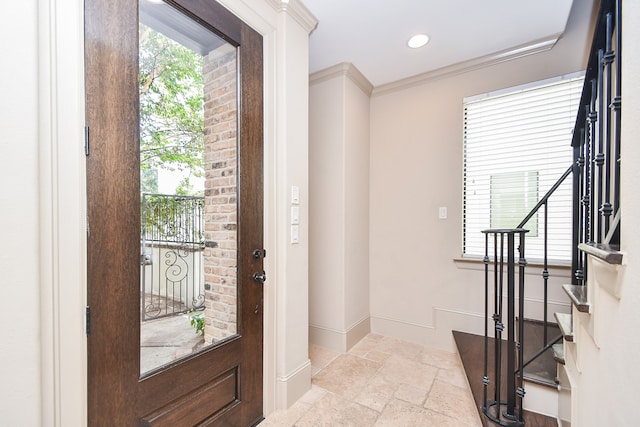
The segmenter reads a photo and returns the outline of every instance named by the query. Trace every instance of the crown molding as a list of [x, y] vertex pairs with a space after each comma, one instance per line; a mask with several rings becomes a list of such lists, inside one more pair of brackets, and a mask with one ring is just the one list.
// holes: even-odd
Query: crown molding
[[376, 96], [390, 92], [407, 89], [424, 83], [454, 76], [527, 56], [551, 50], [561, 36], [561, 32], [550, 37], [536, 40], [532, 42], [473, 59], [448, 66], [375, 87], [371, 96]]
[[299, 0], [266, 0], [268, 4], [274, 8], [278, 12], [284, 12], [289, 14], [295, 20], [310, 34], [318, 24], [318, 20], [304, 4]]
[[314, 73], [309, 76], [309, 82], [310, 86], [322, 82], [338, 77], [344, 77], [348, 78], [362, 90], [367, 96], [371, 96], [374, 89], [373, 85], [368, 80], [352, 63], [347, 62], [343, 62]]

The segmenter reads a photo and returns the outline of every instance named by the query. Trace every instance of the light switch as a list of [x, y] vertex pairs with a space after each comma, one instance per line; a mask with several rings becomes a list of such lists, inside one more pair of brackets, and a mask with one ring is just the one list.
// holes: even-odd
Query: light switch
[[290, 243], [295, 244], [299, 243], [299, 226], [295, 225], [292, 225], [291, 228]]
[[298, 204], [300, 203], [299, 188], [298, 186], [292, 186], [291, 189], [291, 204]]
[[448, 214], [447, 209], [447, 207], [439, 207], [439, 219], [447, 219]]
[[291, 224], [294, 225], [298, 225], [300, 222], [299, 215], [299, 207], [297, 206], [292, 206], [291, 209]]

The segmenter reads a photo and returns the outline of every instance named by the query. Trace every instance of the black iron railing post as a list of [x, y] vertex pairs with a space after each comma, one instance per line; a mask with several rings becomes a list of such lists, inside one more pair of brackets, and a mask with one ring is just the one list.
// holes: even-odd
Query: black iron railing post
[[[622, 69], [621, 55], [622, 39], [622, 23], [621, 0], [617, 0], [615, 8], [616, 17], [615, 22], [615, 71], [615, 95], [610, 107], [614, 113], [614, 153], [613, 164], [614, 170], [613, 209], [615, 213], [619, 212], [620, 204], [620, 170], [621, 154], [620, 150], [621, 140], [621, 109], [622, 99], [621, 95]], [[620, 230], [617, 226], [612, 239], [612, 243], [616, 244], [620, 244]]]
[[582, 185], [582, 168], [584, 161], [582, 157], [581, 148], [580, 144], [573, 147], [573, 161], [572, 168], [573, 172], [572, 191], [572, 243], [571, 247], [572, 275], [572, 284], [576, 285], [580, 284], [578, 275], [581, 268], [579, 260], [579, 251], [578, 246], [580, 242], [581, 235], [582, 213], [581, 207]]
[[515, 417], [515, 387], [516, 383], [515, 376], [510, 374], [515, 372], [515, 360], [516, 351], [515, 328], [516, 313], [515, 306], [515, 233], [508, 231], [507, 236], [507, 325], [507, 393], [507, 416], [511, 417]]
[[[518, 298], [519, 304], [518, 313], [520, 317], [518, 324], [519, 329], [518, 334], [518, 369], [514, 372], [518, 372], [518, 382], [516, 390], [516, 394], [518, 398], [518, 420], [524, 425], [523, 410], [523, 399], [525, 394], [524, 387], [524, 332], [524, 319], [525, 269], [527, 263], [525, 256], [525, 234], [528, 230], [519, 229], [518, 233], [519, 241], [519, 268], [518, 275], [519, 281]], [[546, 344], [547, 325], [546, 314], [547, 299], [546, 292], [546, 280], [545, 282], [545, 346]], [[545, 207], [545, 234], [547, 229], [546, 220], [546, 204]], [[545, 271], [546, 269], [546, 260], [545, 262]], [[545, 257], [546, 259], [546, 250]]]
[[[485, 230], [485, 311], [485, 352], [483, 384], [484, 388], [483, 412], [492, 422], [509, 427], [519, 427], [524, 425], [522, 400], [524, 396], [522, 365], [523, 361], [524, 311], [524, 286], [525, 274], [524, 241], [526, 230], [517, 228], [515, 229], [503, 229]], [[488, 305], [490, 284], [489, 279], [489, 235], [493, 235], [493, 248], [494, 270], [493, 282], [494, 302], [494, 313], [492, 317], [494, 324], [494, 360], [493, 375], [496, 381], [492, 381], [488, 368], [489, 353], [488, 349], [489, 333], [488, 323], [489, 319], [489, 310]], [[516, 291], [516, 239], [518, 244], [518, 295]], [[493, 400], [488, 400], [490, 384], [493, 386]], [[507, 337], [506, 344], [502, 339], [506, 321]], [[503, 380], [506, 391], [506, 400], [502, 400]], [[503, 301], [506, 297], [506, 319], [504, 318]], [[516, 310], [516, 294], [519, 302]], [[516, 332], [518, 332], [518, 341], [516, 341]]]
[[488, 255], [488, 239], [489, 235], [485, 233], [485, 255], [483, 260], [484, 264], [484, 278], [485, 282], [484, 297], [484, 353], [483, 380], [482, 378], [483, 386], [483, 401], [486, 406], [487, 400], [487, 389], [489, 385], [488, 368], [489, 326], [489, 289], [488, 285], [489, 281], [489, 265], [490, 259]]

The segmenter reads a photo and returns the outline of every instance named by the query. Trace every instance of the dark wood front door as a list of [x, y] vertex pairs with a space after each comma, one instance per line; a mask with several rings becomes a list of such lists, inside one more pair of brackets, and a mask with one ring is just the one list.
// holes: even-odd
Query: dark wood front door
[[[183, 426], [206, 425], [251, 426], [262, 420], [263, 262], [263, 132], [262, 37], [213, 0], [166, 0], [157, 7], [170, 8], [174, 15], [166, 19], [139, 19], [139, 2], [128, 0], [85, 0], [85, 52], [88, 216], [87, 220], [88, 252], [88, 423], [92, 426]], [[195, 304], [175, 318], [188, 319], [189, 314], [200, 313], [204, 316], [205, 344], [196, 351], [159, 362], [149, 367], [141, 366], [141, 332], [144, 328], [146, 290], [141, 292], [141, 272], [156, 254], [141, 260], [141, 248], [146, 237], [141, 230], [141, 144], [148, 135], [141, 136], [141, 86], [147, 88], [139, 64], [139, 33], [142, 22], [202, 52], [205, 64], [212, 47], [198, 41], [198, 34], [210, 34], [227, 44], [224, 51], [236, 55], [232, 68], [236, 83], [227, 88], [233, 99], [234, 111], [223, 112], [217, 97], [223, 89], [206, 89], [202, 101], [205, 114], [202, 131], [204, 146], [202, 178], [205, 182], [202, 206], [204, 224], [194, 239], [201, 243], [204, 262], [202, 301], [192, 298], [184, 304]], [[218, 301], [236, 300], [220, 322], [204, 313], [216, 312]], [[222, 148], [228, 159], [218, 160], [215, 147], [226, 137], [232, 137], [233, 143]], [[233, 272], [233, 279], [217, 275], [220, 265]], [[155, 296], [164, 300], [180, 298], [166, 293]], [[226, 334], [209, 336], [215, 327], [225, 330]], [[225, 258], [206, 265], [206, 256]], [[183, 238], [181, 250], [194, 243]], [[227, 239], [218, 230], [234, 232]], [[170, 242], [162, 247], [174, 247], [180, 243]], [[207, 117], [207, 110], [221, 115]], [[155, 2], [148, 1], [145, 7], [153, 8]], [[190, 159], [188, 151], [177, 153]], [[174, 277], [173, 286], [181, 286]]]

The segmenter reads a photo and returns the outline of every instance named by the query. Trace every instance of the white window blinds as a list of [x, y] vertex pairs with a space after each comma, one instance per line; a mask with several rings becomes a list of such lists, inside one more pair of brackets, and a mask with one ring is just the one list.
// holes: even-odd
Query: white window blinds
[[[573, 75], [505, 91], [464, 99], [464, 211], [463, 254], [471, 257], [484, 256], [485, 246], [483, 230], [493, 228], [514, 228], [529, 212], [570, 166], [572, 162], [571, 140], [584, 78]], [[571, 259], [571, 176], [556, 191], [548, 203], [548, 259], [561, 261]], [[526, 237], [526, 259], [543, 258], [544, 212], [543, 208], [523, 227], [530, 230]]]

